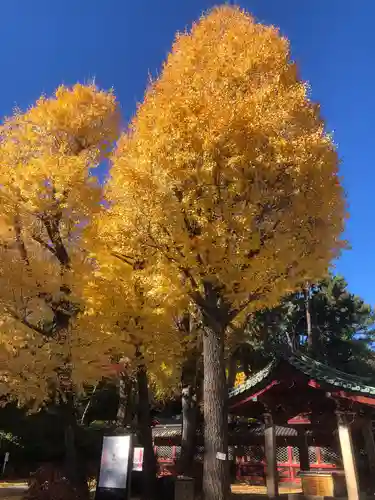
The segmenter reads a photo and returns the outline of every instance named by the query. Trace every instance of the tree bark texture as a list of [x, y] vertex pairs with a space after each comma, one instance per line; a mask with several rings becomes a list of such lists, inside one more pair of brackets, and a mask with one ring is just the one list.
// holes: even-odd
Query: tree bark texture
[[196, 446], [196, 440], [198, 417], [198, 410], [196, 396], [194, 389], [191, 385], [182, 388], [182, 426], [181, 449], [181, 457], [178, 466], [178, 470], [181, 475], [191, 476], [193, 474], [194, 458]]
[[229, 496], [229, 488], [228, 435], [228, 420], [227, 387], [225, 371], [224, 348], [224, 331], [220, 324], [212, 322], [212, 325], [208, 325], [208, 320], [204, 326], [203, 345], [204, 377], [204, 440], [205, 448], [203, 472], [203, 490], [205, 500], [227, 500]]
[[152, 436], [151, 417], [149, 399], [147, 371], [145, 365], [140, 365], [137, 369], [137, 377], [139, 401], [138, 404], [138, 426], [141, 443], [144, 449], [143, 458], [143, 475], [142, 496], [142, 500], [154, 500], [156, 493], [156, 476], [157, 470], [156, 459], [154, 451]]
[[119, 376], [119, 398], [117, 414], [116, 419], [117, 426], [122, 427], [126, 427], [130, 422], [130, 411], [132, 386], [132, 382], [129, 376], [123, 373]]
[[[177, 470], [180, 475], [192, 476], [194, 469], [194, 459], [196, 448], [199, 408], [203, 377], [201, 362], [201, 349], [197, 346], [189, 352], [183, 364], [181, 377], [182, 389], [181, 401], [182, 417], [181, 455], [177, 465]], [[186, 334], [191, 332], [191, 321], [186, 329]]]
[[69, 394], [66, 402], [61, 407], [63, 413], [64, 423], [65, 456], [65, 472], [70, 483], [77, 490], [77, 498], [84, 500], [88, 500], [90, 495], [83, 461], [79, 455], [77, 444], [77, 425], [73, 399]]
[[312, 327], [311, 311], [310, 296], [310, 287], [307, 283], [304, 289], [304, 301], [305, 305], [306, 323], [307, 343], [308, 351], [313, 354], [315, 350], [315, 342], [314, 333]]

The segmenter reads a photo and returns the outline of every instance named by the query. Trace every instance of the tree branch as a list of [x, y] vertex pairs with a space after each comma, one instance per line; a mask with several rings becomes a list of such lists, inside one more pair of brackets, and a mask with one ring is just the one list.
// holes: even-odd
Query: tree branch
[[12, 318], [18, 321], [25, 326], [39, 334], [45, 336], [46, 332], [41, 328], [31, 323], [25, 318], [20, 317], [16, 312], [10, 309], [6, 309]]
[[145, 264], [145, 260], [143, 259], [138, 259], [134, 257], [128, 255], [124, 255], [118, 252], [112, 251], [111, 254], [114, 257], [118, 259], [122, 262], [127, 264], [133, 268], [134, 269], [143, 269]]
[[56, 256], [56, 252], [55, 249], [46, 242], [43, 239], [36, 235], [32, 235], [32, 239], [36, 242], [40, 244], [40, 245], [51, 253], [52, 253], [52, 255]]
[[54, 254], [62, 266], [68, 268], [70, 267], [70, 259], [68, 253], [62, 240], [59, 228], [61, 214], [56, 214], [52, 216], [46, 214], [42, 218], [49, 238], [53, 245], [54, 250]]
[[18, 249], [21, 257], [27, 266], [29, 266], [29, 261], [27, 252], [25, 244], [22, 237], [21, 221], [18, 213], [16, 213], [14, 217], [14, 227], [15, 231], [16, 243]]

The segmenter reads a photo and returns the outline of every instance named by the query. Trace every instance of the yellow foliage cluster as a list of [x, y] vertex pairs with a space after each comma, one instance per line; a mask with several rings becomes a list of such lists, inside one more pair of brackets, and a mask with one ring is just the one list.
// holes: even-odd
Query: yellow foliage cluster
[[246, 381], [246, 377], [244, 372], [238, 372], [236, 375], [234, 385], [234, 387], [236, 387], [242, 384]]
[[[93, 267], [86, 254], [77, 243], [84, 228], [100, 208], [101, 189], [90, 172], [108, 155], [109, 145], [117, 139], [119, 128], [119, 117], [116, 100], [112, 93], [100, 91], [93, 86], [76, 85], [71, 89], [60, 87], [52, 98], [42, 98], [25, 113], [17, 112], [0, 127], [0, 315], [1, 323], [0, 334], [1, 392], [17, 398], [19, 402], [33, 401], [37, 406], [62, 384], [61, 365], [70, 370], [74, 364], [74, 337], [71, 324], [62, 326], [57, 318], [75, 316], [80, 307], [80, 291], [81, 277], [89, 274]], [[80, 349], [81, 366], [91, 366], [99, 361], [100, 353], [90, 360]], [[80, 331], [79, 344], [91, 341], [89, 332]]]
[[150, 86], [128, 132], [122, 136], [114, 157], [110, 180], [105, 192], [113, 204], [112, 210], [118, 220], [117, 233], [124, 252], [148, 253], [148, 258], [172, 279], [177, 278], [198, 304], [203, 304], [205, 284], [211, 283], [229, 303], [234, 316], [238, 311], [246, 312], [277, 303], [281, 296], [306, 279], [313, 279], [324, 274], [330, 261], [339, 254], [345, 213], [343, 193], [338, 176], [338, 156], [330, 137], [325, 131], [318, 107], [309, 100], [307, 85], [298, 79], [296, 67], [290, 60], [288, 43], [274, 28], [257, 24], [252, 17], [238, 9], [227, 6], [216, 9], [193, 26], [191, 33], [178, 35], [158, 80]]
[[[120, 354], [132, 360], [130, 369], [135, 369], [139, 363], [146, 364], [151, 380], [157, 381], [159, 393], [163, 393], [169, 385], [175, 386], [179, 375], [178, 360], [182, 353], [181, 340], [173, 324], [173, 315], [176, 314], [180, 305], [178, 295], [162, 274], [148, 268], [136, 270], [130, 263], [124, 263], [103, 241], [103, 248], [100, 244], [100, 235], [96, 233], [96, 237], [89, 241], [96, 243], [90, 246], [97, 249], [95, 259], [97, 266], [82, 289], [82, 297], [86, 306], [84, 313], [79, 316], [76, 327], [77, 331], [97, 332], [99, 336], [97, 342], [91, 344], [93, 359], [99, 344], [104, 352], [112, 354], [114, 359]], [[106, 215], [102, 214], [99, 221], [104, 222]], [[93, 223], [91, 230], [95, 227]]]
[[[307, 279], [320, 278], [340, 251], [345, 211], [344, 198], [338, 175], [338, 156], [331, 137], [327, 134], [317, 106], [309, 100], [307, 85], [298, 78], [296, 66], [291, 62], [288, 43], [274, 27], [263, 26], [239, 9], [226, 6], [213, 10], [192, 27], [192, 32], [178, 35], [159, 78], [150, 85], [129, 129], [122, 134], [111, 159], [110, 177], [102, 190], [91, 171], [106, 158], [119, 134], [119, 114], [114, 93], [101, 91], [92, 85], [59, 88], [51, 99], [43, 97], [26, 113], [17, 112], [0, 127], [0, 391], [24, 401], [32, 399], [39, 405], [61, 382], [61, 364], [67, 368], [76, 388], [101, 377], [107, 364], [120, 355], [147, 364], [151, 380], [158, 383], [160, 393], [178, 377], [178, 368], [183, 354], [182, 341], [172, 321], [190, 306], [201, 312], [203, 323], [220, 332], [251, 311], [277, 303], [281, 296]], [[207, 290], [216, 290], [214, 305]], [[58, 319], [61, 315], [69, 320], [64, 326]]]

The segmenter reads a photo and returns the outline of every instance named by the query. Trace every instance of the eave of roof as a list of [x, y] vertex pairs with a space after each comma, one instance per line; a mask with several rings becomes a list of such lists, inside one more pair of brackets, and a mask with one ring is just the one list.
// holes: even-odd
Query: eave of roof
[[[152, 434], [154, 438], [169, 438], [180, 437], [182, 432], [181, 425], [169, 425], [167, 426], [156, 426], [152, 428]], [[240, 434], [239, 435], [245, 434], [251, 436], [264, 436], [264, 428], [263, 424], [258, 426], [243, 428], [242, 426], [232, 427], [234, 428], [228, 432], [232, 435]], [[281, 426], [275, 425], [275, 429], [276, 437], [297, 437], [298, 433], [296, 429], [292, 427]], [[313, 433], [310, 429], [307, 433]], [[202, 432], [199, 430], [198, 434]]]
[[300, 353], [280, 353], [276, 356], [261, 370], [249, 378], [243, 383], [229, 390], [229, 398], [232, 398], [257, 387], [259, 385], [270, 379], [277, 365], [283, 360], [288, 363], [303, 374], [318, 382], [326, 384], [351, 393], [364, 394], [370, 396], [375, 397], [375, 386], [368, 385], [368, 379], [348, 374], [330, 367], [310, 357]]
[[256, 387], [257, 385], [266, 380], [271, 376], [279, 361], [277, 359], [273, 359], [272, 361], [267, 364], [264, 368], [252, 376], [248, 378], [245, 382], [229, 390], [229, 398], [236, 396], [251, 389]]

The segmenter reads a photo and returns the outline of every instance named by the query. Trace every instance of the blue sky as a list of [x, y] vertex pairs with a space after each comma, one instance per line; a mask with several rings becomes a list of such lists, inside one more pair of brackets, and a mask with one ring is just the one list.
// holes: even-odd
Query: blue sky
[[[26, 108], [43, 93], [51, 94], [60, 83], [71, 85], [78, 81], [86, 82], [94, 76], [98, 85], [106, 88], [113, 87], [121, 103], [124, 117], [128, 119], [133, 114], [137, 102], [142, 99], [149, 72], [155, 76], [169, 50], [176, 31], [184, 30], [207, 9], [218, 3], [206, 0], [66, 0], [59, 2], [48, 0], [2, 0], [0, 8], [1, 77], [0, 82], [0, 116], [9, 115], [15, 105]], [[302, 75], [312, 85], [312, 97], [321, 103], [328, 129], [333, 132], [342, 160], [341, 170], [348, 195], [350, 215], [346, 235], [353, 249], [346, 252], [337, 264], [337, 271], [345, 276], [353, 292], [362, 295], [370, 304], [375, 305], [375, 267], [372, 260], [375, 244], [374, 216], [375, 160], [374, 122], [375, 108], [375, 43], [373, 21], [375, 17], [375, 0], [240, 0], [238, 4], [253, 13], [259, 21], [279, 26], [282, 32], [291, 40], [293, 58], [299, 63]]]

